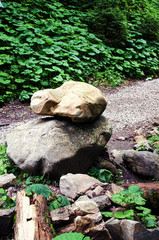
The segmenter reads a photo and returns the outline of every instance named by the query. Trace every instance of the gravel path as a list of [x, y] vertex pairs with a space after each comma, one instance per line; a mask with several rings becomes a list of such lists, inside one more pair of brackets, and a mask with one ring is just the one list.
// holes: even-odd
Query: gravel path
[[[138, 82], [130, 86], [126, 86], [122, 88], [118, 88], [113, 91], [106, 94], [106, 98], [108, 102], [107, 107], [103, 114], [110, 119], [112, 123], [113, 128], [113, 132], [115, 133], [121, 130], [126, 127], [131, 127], [135, 124], [141, 122], [150, 121], [154, 119], [155, 117], [159, 117], [159, 79], [155, 79], [151, 81]], [[9, 133], [18, 125], [24, 122], [20, 122], [18, 123], [11, 124], [8, 126], [0, 127], [0, 144], [5, 143], [6, 135]], [[27, 121], [29, 120], [25, 120], [25, 122]]]
[[108, 102], [108, 104], [106, 110], [104, 111], [104, 115], [110, 119], [112, 123], [114, 133], [118, 131], [123, 129], [125, 127], [131, 127], [135, 124], [142, 122], [151, 121], [155, 120], [153, 119], [159, 117], [159, 79], [155, 79], [151, 81], [139, 82], [138, 81], [135, 85], [123, 87], [124, 88], [118, 88], [116, 92], [114, 93], [110, 93], [106, 94], [106, 98]]

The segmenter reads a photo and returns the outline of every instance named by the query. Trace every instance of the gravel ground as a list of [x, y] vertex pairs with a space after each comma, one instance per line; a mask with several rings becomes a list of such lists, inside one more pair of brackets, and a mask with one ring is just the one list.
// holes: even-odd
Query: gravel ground
[[159, 79], [155, 79], [151, 81], [139, 82], [138, 82], [134, 85], [121, 88], [117, 88], [117, 92], [116, 90], [115, 93], [110, 93], [106, 94], [106, 98], [108, 102], [108, 104], [106, 110], [104, 111], [104, 115], [110, 119], [112, 123], [113, 128], [113, 132], [115, 133], [121, 130], [126, 127], [131, 127], [135, 124], [141, 122], [152, 121], [156, 118], [158, 118], [159, 116]]
[[[108, 104], [106, 109], [103, 114], [111, 120], [113, 128], [113, 133], [116, 133], [127, 127], [131, 127], [135, 124], [148, 121], [152, 121], [159, 116], [159, 79], [154, 79], [154, 80], [142, 82], [138, 82], [130, 86], [126, 86], [122, 88], [121, 87], [106, 93], [106, 97]], [[27, 118], [27, 120], [11, 124], [7, 126], [0, 126], [0, 144], [4, 143], [7, 135], [18, 125], [23, 123], [29, 121]]]

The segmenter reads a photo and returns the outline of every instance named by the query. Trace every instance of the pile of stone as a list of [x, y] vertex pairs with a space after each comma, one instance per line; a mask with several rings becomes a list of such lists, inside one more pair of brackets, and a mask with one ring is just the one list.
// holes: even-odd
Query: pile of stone
[[111, 137], [112, 129], [108, 119], [101, 115], [105, 109], [107, 104], [106, 100], [100, 90], [86, 83], [70, 81], [65, 83], [60, 87], [56, 89], [49, 89], [38, 91], [32, 96], [31, 103], [32, 110], [37, 114], [45, 116], [22, 125], [14, 129], [7, 137], [7, 155], [22, 169], [35, 174], [39, 174], [48, 173], [55, 178], [68, 173], [85, 173], [89, 169], [100, 154]]
[[159, 229], [147, 229], [143, 226], [141, 222], [123, 219], [123, 220], [112, 218], [104, 222], [102, 215], [100, 211], [117, 211], [111, 199], [112, 194], [115, 194], [123, 190], [123, 188], [115, 184], [102, 183], [96, 179], [84, 174], [68, 174], [61, 177], [60, 182], [60, 189], [61, 193], [69, 198], [73, 203], [72, 205], [51, 211], [51, 218], [57, 234], [61, 234], [67, 232], [80, 232], [88, 236], [90, 236], [91, 240], [141, 240], [148, 239], [159, 240]]
[[[103, 183], [96, 179], [85, 174], [75, 174], [67, 173], [69, 174], [61, 176], [59, 185], [61, 194], [67, 197], [72, 204], [55, 210], [52, 210], [50, 214], [50, 218], [57, 235], [69, 232], [80, 232], [85, 235], [90, 237], [91, 240], [159, 240], [159, 229], [146, 229], [141, 222], [124, 219], [122, 220], [112, 218], [105, 221], [100, 211], [111, 211], [113, 212], [118, 211], [118, 205], [114, 205], [111, 199], [112, 194], [120, 192], [123, 188], [113, 183], [111, 184]], [[30, 233], [36, 219], [35, 216], [31, 217], [31, 212], [35, 207], [33, 201], [29, 203], [29, 197], [25, 197], [23, 191], [17, 193], [16, 214], [18, 210], [22, 220], [22, 225], [16, 221], [16, 228], [23, 235], [25, 231], [24, 226], [27, 226]], [[0, 211], [0, 227], [2, 235], [6, 236], [12, 229], [14, 209], [4, 209]], [[0, 176], [1, 186], [5, 188], [10, 196], [10, 190], [14, 185], [14, 181], [15, 177], [11, 174], [9, 175]], [[21, 201], [25, 199], [25, 204], [21, 204], [19, 208], [18, 195], [22, 195]], [[29, 237], [26, 233], [25, 238], [29, 240], [36, 239]], [[43, 239], [51, 240], [52, 236]], [[28, 214], [30, 214], [30, 218], [28, 218]], [[26, 200], [27, 198], [27, 205], [26, 206]], [[23, 239], [18, 237], [17, 239]], [[23, 215], [25, 211], [25, 216]], [[28, 210], [29, 207], [30, 213]], [[46, 203], [45, 198], [44, 201]], [[158, 192], [159, 194], [159, 187]]]

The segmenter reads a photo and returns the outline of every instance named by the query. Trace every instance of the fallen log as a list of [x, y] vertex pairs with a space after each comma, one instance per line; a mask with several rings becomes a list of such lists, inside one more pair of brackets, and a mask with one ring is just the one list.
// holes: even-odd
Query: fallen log
[[50, 215], [49, 210], [47, 206], [47, 203], [46, 198], [41, 195], [38, 195], [34, 194], [32, 203], [30, 203], [30, 198], [26, 196], [25, 191], [21, 191], [23, 192], [18, 192], [16, 202], [16, 213], [15, 234], [15, 240], [50, 240], [54, 237], [52, 233], [53, 232], [53, 228], [50, 221]]

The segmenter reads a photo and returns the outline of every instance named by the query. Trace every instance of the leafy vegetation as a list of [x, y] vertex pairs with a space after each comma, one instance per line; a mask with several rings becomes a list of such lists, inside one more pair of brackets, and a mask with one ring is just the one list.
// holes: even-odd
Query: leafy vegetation
[[102, 182], [110, 182], [112, 180], [113, 176], [113, 175], [109, 170], [96, 168], [97, 167], [93, 167], [86, 173], [89, 175], [97, 179]]
[[7, 192], [2, 188], [0, 188], [0, 208], [5, 209], [9, 209], [15, 206], [15, 201], [13, 201], [8, 195], [7, 197]]
[[0, 86], [1, 90], [0, 97], [0, 102], [2, 103], [19, 97], [21, 101], [30, 99], [31, 95], [39, 89], [48, 88], [54, 88], [60, 86], [64, 81], [73, 80], [90, 82], [96, 85], [100, 83], [103, 87], [110, 85], [114, 87], [121, 84], [126, 77], [131, 78], [156, 77], [159, 72], [159, 26], [159, 10], [157, 1], [143, 0], [145, 1], [137, 0], [132, 1], [124, 0], [115, 0], [83, 1], [72, 0], [68, 1], [64, 0], [59, 1], [51, 0], [7, 1], [3, 1], [4, 8], [0, 10], [0, 28], [1, 34], [0, 39], [1, 43], [0, 50]]
[[143, 197], [143, 193], [139, 186], [135, 186], [137, 185], [132, 185], [126, 190], [120, 191], [119, 193], [115, 194], [112, 195], [111, 199], [115, 202], [121, 205], [122, 205], [126, 208], [128, 208], [128, 210], [121, 212], [123, 211], [117, 211], [116, 213], [108, 212], [102, 212], [102, 214], [106, 217], [113, 217], [121, 219], [127, 218], [126, 219], [134, 220], [135, 218], [140, 220], [147, 228], [153, 228], [157, 227], [157, 223], [156, 218], [155, 216], [151, 215], [151, 209], [149, 209], [145, 207], [142, 206], [146, 204], [146, 200]]
[[60, 86], [64, 81], [73, 80], [78, 80], [83, 81], [93, 72], [101, 71], [107, 60], [105, 59], [106, 48], [100, 39], [96, 38], [94, 34], [88, 32], [86, 25], [81, 22], [78, 11], [65, 9], [58, 1], [51, 0], [51, 1], [34, 0], [36, 1], [8, 1], [4, 2], [4, 8], [0, 12], [0, 26], [1, 34], [0, 38], [1, 42], [0, 53], [0, 63], [3, 69], [0, 73], [0, 86], [2, 91], [0, 97], [0, 101], [2, 102], [19, 96], [20, 100], [25, 100], [30, 98], [31, 94], [39, 89], [46, 88], [54, 88]]
[[52, 210], [60, 208], [66, 206], [71, 205], [68, 199], [66, 198], [68, 197], [62, 196], [54, 196], [56, 195], [53, 196], [54, 200], [50, 202], [52, 203], [49, 204], [49, 208], [51, 212]]
[[68, 197], [62, 196], [57, 196], [50, 191], [49, 187], [45, 186], [47, 185], [39, 184], [34, 184], [30, 185], [27, 189], [25, 189], [26, 194], [30, 196], [32, 196], [35, 192], [38, 195], [42, 195], [46, 198], [48, 199], [50, 197], [49, 201], [48, 204], [49, 202], [49, 207], [50, 211], [66, 206], [71, 205], [68, 199], [66, 198]]
[[158, 135], [152, 136], [153, 135], [148, 136], [148, 141], [153, 145], [154, 149], [159, 149], [159, 128], [158, 126], [158, 134], [157, 132]]
[[58, 236], [57, 236], [54, 238], [52, 239], [59, 240], [76, 240], [74, 239], [79, 240], [90, 240], [90, 237], [86, 237], [81, 233], [73, 232], [75, 233], [70, 232], [68, 233], [64, 233]]
[[[139, 144], [141, 145], [135, 150], [138, 151], [143, 151], [147, 150], [148, 151], [152, 151], [152, 153], [155, 149], [159, 149], [159, 131], [157, 131], [153, 133], [156, 135], [151, 135], [149, 132], [149, 135], [148, 133], [146, 137], [148, 141], [150, 144], [150, 146], [147, 146], [147, 144], [143, 142], [144, 143]], [[158, 129], [159, 130], [159, 126]], [[159, 152], [158, 153], [159, 155]]]
[[42, 195], [46, 198], [49, 198], [50, 194], [50, 189], [46, 186], [42, 184], [34, 184], [30, 185], [27, 189], [25, 189], [26, 194], [29, 195], [35, 193], [38, 195]]
[[7, 147], [2, 145], [0, 145], [0, 175], [8, 173], [12, 173], [16, 175], [17, 175], [21, 172], [19, 168], [11, 161], [6, 152]]
[[135, 149], [137, 150], [135, 151], [153, 151], [152, 147], [148, 146], [147, 147], [145, 143], [141, 143], [141, 145]]

